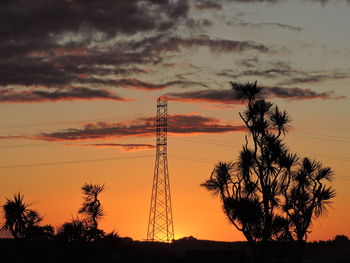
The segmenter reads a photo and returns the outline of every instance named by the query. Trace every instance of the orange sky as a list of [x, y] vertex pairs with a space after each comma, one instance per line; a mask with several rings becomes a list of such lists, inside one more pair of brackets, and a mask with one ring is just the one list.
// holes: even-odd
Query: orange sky
[[[292, 151], [315, 158], [335, 171], [334, 187], [337, 194], [328, 216], [314, 222], [309, 240], [331, 239], [338, 234], [350, 235], [348, 204], [350, 200], [350, 156], [348, 152], [350, 137], [349, 97], [350, 71], [348, 58], [350, 54], [349, 13], [350, 4], [344, 0], [333, 3], [322, 1], [251, 1], [247, 4], [234, 0], [212, 1], [180, 0], [159, 2], [150, 0], [147, 6], [141, 1], [80, 1], [51, 1], [52, 6], [40, 6], [48, 3], [41, 1], [35, 4], [15, 0], [6, 4], [5, 13], [1, 13], [5, 22], [0, 24], [0, 202], [20, 191], [45, 218], [44, 222], [57, 227], [77, 214], [82, 201], [80, 187], [85, 183], [105, 183], [108, 189], [100, 197], [107, 214], [100, 224], [105, 231], [117, 230], [120, 235], [142, 240], [146, 237], [155, 155], [155, 138], [150, 124], [156, 113], [156, 100], [160, 95], [169, 98], [168, 108], [171, 133], [168, 142], [170, 176], [175, 234], [176, 238], [191, 235], [201, 239], [233, 241], [245, 239], [226, 219], [219, 201], [199, 186], [210, 174], [216, 162], [235, 159], [245, 139], [238, 113], [243, 107], [231, 96], [230, 81], [244, 82], [257, 80], [264, 88], [266, 97], [288, 112], [292, 118], [292, 128], [285, 139]], [[44, 16], [40, 13], [44, 9], [51, 13]], [[97, 5], [102, 12], [93, 12]]]
[[[5, 144], [13, 148], [4, 148], [1, 152], [2, 165], [34, 164], [41, 163], [43, 166], [8, 168], [1, 168], [1, 192], [3, 197], [9, 197], [18, 190], [24, 193], [27, 201], [35, 201], [35, 206], [45, 217], [45, 222], [58, 226], [76, 214], [82, 201], [80, 189], [83, 183], [105, 183], [108, 190], [100, 196], [107, 214], [100, 225], [107, 231], [117, 230], [119, 234], [141, 240], [145, 238], [147, 225], [152, 180], [155, 158], [155, 149], [135, 152], [125, 152], [117, 149], [74, 146], [69, 146], [65, 143], [36, 142], [21, 140], [10, 140]], [[229, 224], [225, 218], [219, 201], [199, 186], [201, 182], [208, 179], [216, 161], [234, 160], [244, 139], [244, 132], [232, 132], [218, 135], [169, 136], [169, 169], [171, 184], [175, 232], [177, 238], [191, 235], [202, 239], [225, 240], [243, 240], [243, 236]], [[290, 147], [301, 154], [314, 157], [333, 168], [336, 174], [334, 185], [337, 191], [337, 196], [334, 201], [333, 209], [329, 209], [329, 216], [314, 223], [310, 240], [329, 239], [338, 234], [350, 235], [348, 225], [349, 215], [347, 211], [349, 197], [347, 191], [350, 181], [345, 179], [349, 164], [344, 158], [343, 145], [348, 142], [340, 137], [322, 137], [312, 136], [322, 124], [322, 120], [310, 122], [316, 116], [306, 113], [298, 118], [298, 113], [304, 107], [308, 107], [308, 102], [299, 102], [298, 105], [286, 105], [294, 120], [293, 128], [286, 140]], [[238, 108], [227, 110], [232, 117], [232, 124], [238, 124]], [[74, 160], [87, 160], [81, 163], [50, 165], [44, 164]], [[146, 137], [137, 139], [138, 143], [153, 143], [155, 137]], [[175, 111], [177, 107], [181, 107], [182, 103], [169, 103], [169, 112]], [[155, 103], [149, 103], [155, 114]], [[135, 138], [125, 139], [124, 143], [135, 140]], [[113, 160], [98, 160], [108, 158], [116, 158]]]

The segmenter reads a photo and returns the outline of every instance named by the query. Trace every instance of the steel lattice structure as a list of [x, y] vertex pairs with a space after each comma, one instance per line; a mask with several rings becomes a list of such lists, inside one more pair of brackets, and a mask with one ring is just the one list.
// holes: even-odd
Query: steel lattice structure
[[150, 208], [147, 235], [147, 240], [152, 241], [171, 242], [174, 238], [174, 232], [171, 201], [167, 154], [167, 100], [160, 98], [157, 101], [157, 117], [156, 140], [156, 157], [154, 173]]

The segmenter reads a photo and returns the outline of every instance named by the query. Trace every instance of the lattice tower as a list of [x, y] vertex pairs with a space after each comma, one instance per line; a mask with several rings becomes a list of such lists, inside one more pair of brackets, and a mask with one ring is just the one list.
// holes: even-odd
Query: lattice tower
[[167, 100], [160, 98], [157, 100], [156, 149], [156, 157], [154, 173], [150, 208], [147, 235], [147, 240], [150, 241], [171, 242], [174, 238], [174, 232], [172, 210], [168, 168], [167, 151]]

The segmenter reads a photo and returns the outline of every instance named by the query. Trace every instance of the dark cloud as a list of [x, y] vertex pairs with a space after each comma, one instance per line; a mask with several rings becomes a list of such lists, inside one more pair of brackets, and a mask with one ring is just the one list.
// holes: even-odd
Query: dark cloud
[[144, 1], [138, 0], [134, 1], [124, 0], [112, 1], [86, 0], [39, 0], [33, 1], [11, 0], [3, 0], [1, 4], [0, 15], [0, 39], [8, 41], [18, 41], [18, 46], [24, 40], [30, 41], [47, 39], [51, 41], [56, 41], [55, 37], [61, 33], [76, 33], [83, 32], [85, 37], [92, 37], [88, 32], [101, 32], [109, 36], [113, 36], [118, 33], [127, 35], [134, 34], [138, 32], [163, 31], [172, 27], [177, 23], [179, 19], [186, 17], [189, 7], [187, 1], [183, 0], [166, 0], [162, 1], [156, 0], [150, 0]]
[[303, 29], [301, 27], [284, 24], [278, 23], [260, 23], [242, 22], [238, 22], [240, 23], [235, 23], [235, 25], [239, 25], [239, 26], [255, 28], [260, 29], [267, 28], [276, 29], [276, 28], [289, 30], [292, 31], [299, 32]]
[[[178, 87], [207, 86], [200, 81], [181, 80], [175, 77], [166, 82], [152, 81], [145, 81], [139, 76], [164, 65], [171, 65], [173, 58], [179, 58], [177, 53], [187, 49], [207, 48], [212, 54], [249, 52], [268, 53], [274, 52], [269, 46], [253, 41], [239, 41], [230, 39], [212, 38], [206, 35], [197, 35], [199, 30], [211, 26], [213, 22], [204, 18], [193, 18], [189, 13], [190, 5], [198, 9], [221, 9], [226, 1], [152, 0], [121, 0], [117, 1], [83, 0], [38, 0], [34, 1], [12, 0], [2, 0], [0, 11], [0, 85], [2, 101], [37, 101], [54, 101], [64, 99], [84, 99], [83, 93], [90, 98], [122, 99], [105, 90], [111, 87], [135, 88], [147, 90], [163, 89], [173, 86]], [[312, 82], [311, 76], [322, 80], [322, 76], [295, 74], [289, 69], [274, 67], [261, 70], [256, 68], [233, 74], [235, 77], [248, 76], [264, 76], [271, 78], [286, 76], [285, 83], [294, 84]], [[300, 30], [296, 27], [277, 23], [263, 23], [256, 26], [285, 28], [289, 30]], [[226, 0], [233, 2], [255, 3], [260, 2], [278, 2], [271, 0]], [[87, 90], [73, 91], [67, 90], [67, 87], [83, 87]], [[185, 37], [182, 28], [196, 31]], [[221, 76], [229, 76], [229, 72], [223, 72]], [[28, 99], [24, 100], [23, 95], [28, 95]], [[97, 89], [101, 89], [101, 93], [97, 95]]]
[[186, 25], [189, 29], [194, 30], [201, 31], [205, 28], [207, 28], [213, 25], [213, 22], [207, 19], [196, 19], [188, 18], [186, 21]]
[[99, 143], [95, 144], [82, 144], [78, 146], [82, 146], [87, 147], [106, 148], [116, 148], [124, 151], [131, 152], [145, 150], [150, 150], [155, 148], [155, 145], [149, 144], [127, 144], [109, 143]]
[[[37, 139], [51, 141], [66, 141], [89, 140], [118, 138], [135, 136], [140, 137], [149, 136], [153, 136], [155, 132], [155, 118], [151, 117], [146, 118], [141, 118], [126, 122], [102, 122], [85, 124], [83, 127], [70, 129], [51, 133], [45, 133], [32, 137], [32, 139]], [[214, 133], [221, 133], [239, 131], [246, 129], [242, 126], [238, 126], [230, 124], [226, 124], [219, 120], [220, 119], [191, 114], [193, 115], [168, 115], [168, 132], [171, 134], [179, 134]]]
[[294, 68], [286, 62], [281, 61], [263, 62], [259, 61], [256, 57], [254, 58], [250, 58], [243, 60], [238, 61], [238, 65], [246, 68], [246, 70], [238, 71], [227, 69], [216, 72], [216, 75], [222, 77], [226, 77], [231, 79], [235, 79], [243, 77], [260, 77], [268, 79], [278, 79], [280, 80], [277, 85], [294, 85], [310, 83], [319, 83], [330, 80], [334, 80], [345, 79], [350, 78], [350, 74], [348, 72], [334, 71], [305, 71], [299, 70]]
[[264, 53], [272, 51], [268, 47], [262, 44], [257, 43], [253, 41], [240, 41], [221, 39], [213, 39], [206, 35], [200, 35], [192, 38], [166, 37], [159, 35], [155, 37], [147, 38], [141, 41], [136, 41], [133, 43], [129, 43], [129, 46], [135, 49], [143, 48], [147, 53], [162, 52], [176, 52], [180, 51], [180, 48], [192, 48], [205, 47], [209, 48], [211, 52], [218, 53], [241, 52], [251, 50], [255, 50]]
[[[170, 100], [176, 101], [189, 102], [205, 102], [227, 104], [239, 104], [241, 103], [235, 96], [234, 92], [229, 89], [225, 90], [202, 90], [190, 92], [176, 93], [171, 93], [165, 94], [165, 97]], [[343, 96], [334, 96], [333, 91], [321, 92], [317, 92], [310, 89], [305, 89], [294, 87], [289, 88], [279, 87], [264, 87], [262, 93], [265, 98], [281, 98], [291, 100], [298, 100], [319, 99], [328, 100], [341, 99], [346, 98]]]
[[237, 63], [240, 68], [244, 67], [246, 70], [236, 71], [229, 69], [221, 70], [215, 74], [222, 77], [227, 77], [233, 79], [244, 77], [263, 77], [269, 79], [273, 79], [283, 77], [289, 77], [301, 74], [300, 71], [293, 68], [288, 63], [283, 61], [262, 62], [256, 57], [248, 58], [244, 60], [239, 60]]
[[[305, 0], [304, 1], [313, 2], [322, 3], [320, 4], [324, 5], [328, 3], [333, 2], [329, 0]], [[340, 2], [342, 1], [347, 3], [350, 4], [350, 0], [342, 0], [338, 1]]]
[[[125, 39], [137, 33], [150, 35], [160, 32], [167, 32], [187, 18], [189, 6], [186, 0], [138, 0], [132, 1], [126, 0], [110, 1], [88, 0], [39, 0], [33, 1], [11, 0], [5, 0], [1, 2], [0, 15], [0, 85], [5, 87], [9, 85], [29, 86], [38, 85], [49, 87], [58, 88], [76, 83], [81, 78], [77, 74], [96, 74], [104, 76], [110, 74], [136, 74], [144, 72], [130, 69], [147, 64], [158, 63], [159, 56], [136, 52], [130, 49], [117, 47], [113, 49], [110, 44], [102, 48], [97, 45], [116, 38]], [[106, 69], [103, 65], [112, 65]], [[124, 68], [130, 66], [128, 70]]]
[[41, 89], [43, 90], [35, 89], [31, 89], [21, 90], [10, 88], [0, 89], [0, 103], [21, 103], [44, 102], [62, 101], [83, 100], [101, 100], [128, 101], [126, 99], [114, 94], [109, 91], [101, 89], [92, 89], [84, 87], [70, 87], [68, 88], [64, 88], [53, 90]]
[[[251, 41], [239, 41], [223, 39], [212, 39], [205, 35], [198, 35], [192, 31], [189, 38], [177, 36], [176, 31], [179, 27], [196, 31], [211, 26], [213, 22], [204, 18], [193, 18], [189, 16], [189, 0], [120, 0], [116, 1], [84, 0], [38, 0], [34, 1], [12, 0], [5, 0], [1, 2], [0, 17], [0, 89], [6, 89], [7, 96], [10, 90], [12, 98], [8, 97], [4, 100], [16, 100], [15, 96], [19, 97], [18, 101], [25, 101], [20, 98], [25, 93], [22, 89], [30, 87], [32, 96], [27, 101], [41, 101], [40, 98], [51, 96], [52, 91], [43, 93], [42, 88], [54, 89], [55, 93], [66, 94], [65, 86], [73, 86], [104, 89], [108, 86], [139, 88], [150, 90], [161, 89], [171, 86], [187, 87], [192, 86], [206, 86], [201, 83], [176, 79], [165, 83], [149, 83], [141, 80], [138, 75], [147, 73], [155, 66], [160, 67], [165, 59], [175, 55], [170, 52], [179, 52], [183, 49], [206, 47], [212, 52], [217, 53], [240, 52], [253, 50], [264, 53], [271, 51], [267, 46]], [[219, 5], [213, 1], [202, 2], [202, 9], [206, 3], [208, 9]], [[17, 93], [12, 92], [14, 87], [18, 89]]]
[[149, 73], [146, 69], [139, 68], [145, 65], [159, 64], [162, 59], [158, 56], [136, 52], [108, 50], [104, 52], [88, 52], [80, 55], [74, 54], [49, 56], [50, 62], [47, 61], [47, 55], [35, 57], [27, 57], [13, 62], [0, 65], [0, 83], [3, 85], [13, 84], [28, 85], [40, 84], [50, 86], [66, 85], [73, 82], [88, 83], [82, 80], [81, 73], [85, 79], [93, 75], [95, 79], [101, 77], [112, 75], [131, 75]]
[[281, 1], [284, 1], [282, 0], [225, 0], [223, 1], [232, 2], [247, 3], [249, 4], [254, 3], [277, 3]]
[[345, 79], [350, 77], [350, 74], [346, 73], [333, 72], [325, 73], [317, 73], [310, 72], [312, 73], [303, 72], [299, 72], [290, 78], [280, 82], [280, 84], [287, 85], [291, 85], [309, 83], [320, 83], [328, 80], [332, 80]]
[[139, 41], [126, 41], [120, 43], [114, 47], [110, 47], [104, 51], [95, 51], [82, 48], [62, 49], [55, 49], [47, 51], [33, 52], [24, 57], [16, 58], [0, 63], [0, 86], [14, 85], [27, 86], [42, 85], [48, 87], [52, 87], [56, 89], [63, 86], [72, 85], [87, 85], [91, 84], [139, 87], [146, 89], [161, 89], [171, 85], [185, 86], [196, 85], [203, 85], [197, 82], [190, 82], [186, 83], [180, 80], [175, 80], [169, 83], [159, 84], [146, 83], [136, 79], [137, 78], [110, 79], [110, 75], [134, 75], [147, 73], [147, 69], [141, 67], [151, 65], [159, 65], [163, 60], [163, 54], [169, 52], [180, 52], [182, 48], [192, 48], [205, 47], [209, 48], [211, 52], [217, 53], [240, 52], [250, 50], [255, 50], [261, 52], [266, 52], [270, 51], [268, 47], [251, 41], [238, 41], [219, 39], [212, 39], [207, 36], [203, 35], [197, 37], [189, 38], [170, 37], [162, 35], [146, 38]]
[[200, 90], [198, 91], [187, 92], [177, 93], [168, 93], [164, 95], [167, 99], [172, 101], [193, 102], [204, 102], [219, 103], [230, 104], [234, 103], [236, 104], [240, 102], [235, 98], [232, 90]]
[[211, 39], [206, 36], [201, 36], [203, 37], [188, 39], [169, 39], [175, 44], [177, 44], [177, 47], [207, 47], [213, 52], [219, 53], [223, 52], [227, 53], [232, 52], [240, 52], [248, 50], [254, 50], [265, 53], [271, 51], [267, 46], [251, 41], [239, 41], [220, 39]]
[[[56, 56], [51, 63], [47, 62], [45, 58], [39, 56], [26, 58], [7, 63], [0, 64], [0, 89], [10, 85], [16, 85], [30, 87], [34, 89], [38, 86], [54, 89], [58, 93], [58, 89], [63, 89], [67, 86], [82, 85], [86, 86], [97, 85], [101, 87], [105, 86], [138, 88], [139, 89], [150, 90], [163, 89], [172, 86], [188, 87], [193, 86], [207, 86], [199, 82], [183, 80], [175, 80], [162, 83], [153, 83], [147, 82], [134, 78], [116, 78], [118, 74], [125, 76], [149, 73], [147, 69], [140, 69], [141, 64], [156, 63], [155, 58], [150, 55], [147, 58], [133, 54], [128, 54], [112, 56], [107, 54], [103, 55], [71, 55]], [[18, 95], [25, 94], [21, 89]], [[63, 90], [59, 92], [63, 94], [67, 92]], [[127, 67], [129, 64], [138, 66]], [[114, 79], [106, 78], [113, 75]], [[101, 94], [105, 93], [102, 89]], [[123, 64], [123, 67], [118, 66]]]
[[278, 98], [282, 98], [290, 100], [308, 100], [313, 99], [334, 100], [343, 99], [347, 97], [343, 96], [338, 96], [334, 95], [334, 91], [318, 92], [315, 91], [310, 89], [294, 87], [287, 88], [281, 87], [264, 87], [263, 89], [263, 93], [265, 97], [271, 98], [275, 97]]
[[245, 77], [263, 77], [269, 79], [273, 78], [271, 79], [279, 78], [285, 76], [290, 76], [294, 73], [298, 73], [289, 69], [277, 68], [267, 68], [269, 69], [264, 69], [258, 70], [260, 69], [242, 71], [237, 73], [231, 70], [224, 70], [220, 72], [219, 72], [215, 75], [236, 79], [236, 78]]
[[207, 87], [204, 83], [184, 80], [178, 80], [170, 81], [162, 83], [155, 83], [142, 81], [134, 78], [132, 79], [105, 79], [87, 78], [89, 79], [81, 80], [82, 83], [99, 84], [112, 86], [117, 87], [128, 88], [153, 91], [151, 90], [159, 90], [171, 87], [192, 87], [196, 86]]
[[214, 9], [218, 10], [222, 9], [222, 4], [217, 1], [198, 1], [195, 5], [196, 8], [201, 10], [210, 9]]
[[70, 83], [75, 77], [71, 73], [55, 67], [50, 63], [46, 62], [39, 58], [29, 58], [27, 59], [20, 59], [13, 62], [0, 64], [0, 85], [4, 86], [16, 84], [21, 85], [27, 86], [34, 85], [43, 85], [47, 86], [58, 85], [66, 85]]
[[[224, 0], [224, 2], [233, 2], [246, 3], [250, 4], [255, 3], [267, 3], [274, 4], [279, 3], [286, 2], [289, 0]], [[303, 0], [301, 1], [310, 2], [316, 2], [321, 4], [324, 5], [332, 1], [328, 0]], [[346, 2], [349, 4], [350, 2], [350, 0], [340, 0]]]

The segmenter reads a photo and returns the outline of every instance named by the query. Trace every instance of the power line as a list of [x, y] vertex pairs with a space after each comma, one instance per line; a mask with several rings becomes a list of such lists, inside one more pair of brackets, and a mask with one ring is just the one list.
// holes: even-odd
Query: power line
[[[205, 140], [196, 138], [195, 140], [191, 139], [179, 138], [171, 138], [174, 140], [178, 140], [194, 142], [199, 143], [208, 144], [212, 144], [222, 146], [231, 147], [236, 145], [240, 145], [242, 144], [225, 143], [222, 141], [217, 141], [221, 143], [216, 143], [208, 142]], [[350, 161], [350, 157], [346, 156], [337, 155], [333, 155], [321, 153], [317, 153], [307, 152], [300, 151], [300, 153], [313, 154], [324, 156], [326, 156], [323, 158], [327, 159], [343, 161]]]
[[115, 120], [119, 120], [120, 122], [120, 118], [117, 119], [116, 117], [110, 117], [108, 118], [91, 119], [87, 119], [68, 121], [60, 121], [46, 122], [30, 123], [14, 124], [4, 125], [0, 125], [0, 130], [5, 129], [21, 128], [36, 127], [47, 126], [54, 125], [52, 126], [59, 125], [72, 124], [82, 122], [100, 121]]
[[331, 135], [325, 134], [320, 134], [314, 133], [295, 131], [292, 133], [296, 133], [309, 135], [316, 136], [325, 137], [334, 138], [343, 139], [350, 140], [350, 137], [340, 136]]
[[[190, 138], [192, 139], [184, 138], [168, 138], [168, 139], [181, 141], [185, 141], [204, 144], [215, 145], [227, 147], [232, 147], [241, 146], [241, 144], [235, 143], [228, 143], [223, 141], [217, 140], [208, 139]], [[299, 151], [300, 153], [317, 155], [321, 156], [325, 156], [322, 158], [327, 159], [341, 161], [350, 161], [350, 157], [348, 156], [334, 155], [322, 153], [309, 152]], [[62, 145], [63, 141], [62, 143], [55, 143], [49, 142], [51, 143], [39, 144], [28, 144], [10, 145], [0, 146], [0, 150], [2, 147], [3, 149], [10, 148], [32, 147], [51, 146], [52, 144], [55, 145]]]
[[[208, 163], [208, 161], [213, 161], [217, 162], [220, 160], [211, 159], [199, 158], [193, 157], [186, 155], [172, 154], [168, 154], [174, 159], [189, 161], [200, 162], [204, 163]], [[350, 184], [350, 177], [342, 176], [336, 176], [334, 179], [338, 181], [349, 182]]]
[[[11, 169], [18, 168], [33, 167], [46, 166], [63, 165], [70, 164], [83, 163], [96, 162], [109, 161], [127, 159], [145, 158], [150, 157], [154, 157], [154, 155], [138, 155], [140, 156], [118, 157], [113, 158], [91, 159], [78, 160], [66, 161], [57, 162], [43, 163], [34, 163], [15, 165], [4, 166], [0, 166], [0, 169]], [[170, 157], [174, 159], [197, 162], [208, 163], [208, 160], [209, 161], [217, 162], [221, 160], [217, 160], [219, 159], [200, 158], [187, 155], [177, 154], [169, 154]], [[337, 176], [336, 175], [335, 180], [339, 180], [345, 182], [349, 182], [350, 184], [350, 177], [342, 176]]]
[[213, 161], [220, 161], [216, 159], [203, 158], [190, 156], [186, 155], [174, 154], [168, 154], [173, 157], [171, 158], [180, 159], [187, 160], [200, 161], [204, 162]]
[[237, 145], [241, 146], [241, 144], [235, 143], [223, 143], [219, 141], [215, 142], [215, 140], [207, 140], [195, 139], [179, 138], [169, 138], [172, 140], [189, 141], [189, 142], [202, 143], [207, 144], [218, 145], [228, 147], [237, 146]]
[[319, 138], [312, 136], [296, 135], [290, 134], [290, 136], [294, 137], [298, 137], [312, 139], [326, 141], [338, 142], [345, 143], [350, 143], [350, 141], [349, 140], [331, 139]]
[[77, 160], [67, 161], [54, 162], [44, 163], [37, 163], [13, 165], [4, 166], [0, 166], [0, 169], [6, 169], [19, 168], [30, 167], [45, 166], [60, 165], [71, 164], [82, 163], [95, 162], [108, 161], [124, 159], [147, 158], [145, 157], [154, 157], [154, 155], [141, 155], [139, 156], [119, 157], [112, 158], [92, 159]]
[[346, 161], [350, 161], [350, 157], [346, 156], [336, 155], [327, 154], [321, 153], [307, 152], [300, 151], [300, 153], [309, 154], [324, 156], [326, 156], [323, 158], [328, 159], [335, 160]]
[[49, 142], [51, 143], [34, 144], [24, 144], [10, 145], [0, 146], [0, 148], [14, 148], [31, 147], [36, 147], [47, 146], [58, 145], [62, 145], [63, 141], [62, 143], [55, 143]]

